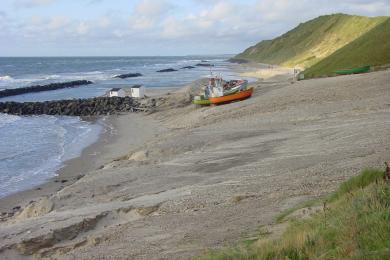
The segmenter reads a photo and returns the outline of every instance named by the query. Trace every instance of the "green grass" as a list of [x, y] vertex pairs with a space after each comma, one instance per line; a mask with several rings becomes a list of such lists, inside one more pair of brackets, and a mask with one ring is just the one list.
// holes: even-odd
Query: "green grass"
[[332, 74], [335, 70], [352, 67], [363, 64], [376, 65], [383, 65], [389, 63], [390, 48], [389, 27], [389, 17], [369, 17], [340, 14], [335, 14], [331, 15], [325, 15], [301, 24], [290, 31], [272, 40], [265, 40], [247, 49], [242, 53], [238, 55], [234, 58], [250, 60], [263, 63], [280, 65], [290, 67], [298, 66], [304, 68], [309, 68], [305, 73], [305, 78], [314, 77]]
[[247, 244], [243, 243], [236, 247], [210, 252], [198, 259], [211, 260], [234, 259], [390, 259], [390, 183], [382, 181], [383, 172], [374, 169], [364, 171], [359, 175], [340, 185], [339, 189], [326, 198], [327, 203], [325, 208], [308, 219], [291, 220], [289, 226], [281, 238], [274, 240], [263, 239]]
[[304, 71], [305, 78], [310, 78], [322, 76], [334, 76], [336, 70], [358, 67], [367, 64], [375, 67], [376, 66], [386, 65], [390, 64], [390, 17], [357, 39], [343, 47], [311, 67]]
[[331, 202], [336, 200], [347, 194], [352, 194], [353, 192], [364, 188], [377, 180], [380, 180], [383, 175], [383, 171], [378, 169], [364, 169], [361, 174], [350, 178], [348, 181], [342, 183], [338, 189], [330, 195], [327, 199], [327, 201]]
[[319, 204], [320, 201], [318, 200], [310, 200], [299, 204], [296, 206], [288, 209], [279, 214], [276, 218], [276, 222], [278, 223], [282, 223], [285, 219], [288, 216], [292, 213], [299, 209], [311, 207], [316, 205]]

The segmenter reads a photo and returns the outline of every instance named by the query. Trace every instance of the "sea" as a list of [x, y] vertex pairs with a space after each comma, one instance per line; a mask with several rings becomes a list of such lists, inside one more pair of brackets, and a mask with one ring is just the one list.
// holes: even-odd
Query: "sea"
[[[129, 86], [136, 84], [145, 85], [147, 94], [148, 88], [180, 87], [200, 78], [205, 77], [211, 72], [209, 67], [196, 67], [192, 69], [179, 69], [186, 66], [193, 66], [199, 63], [208, 63], [213, 64], [212, 73], [222, 75], [226, 80], [239, 77], [234, 69], [234, 64], [228, 62], [229, 55], [214, 55], [212, 56], [142, 57], [0, 57], [0, 90], [5, 89], [76, 80], [91, 80], [93, 84], [79, 87], [19, 95], [10, 97], [0, 98], [0, 102], [8, 101], [25, 102], [97, 97], [103, 95], [111, 88]], [[85, 121], [78, 117], [54, 116], [45, 115], [39, 116], [20, 116], [0, 114], [0, 198], [24, 190], [32, 188], [54, 177], [67, 160], [78, 157], [85, 148], [98, 140], [99, 136], [104, 129], [104, 123], [101, 119], [94, 122]], [[140, 77], [124, 79], [113, 79], [115, 75], [137, 72], [144, 75]], [[177, 72], [159, 73], [155, 71], [168, 68], [175, 68]]]

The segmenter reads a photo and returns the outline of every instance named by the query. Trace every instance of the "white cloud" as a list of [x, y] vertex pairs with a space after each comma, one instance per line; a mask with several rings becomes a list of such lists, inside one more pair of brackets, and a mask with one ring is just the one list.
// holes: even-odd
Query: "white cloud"
[[[343, 1], [329, 0], [303, 0], [299, 1], [281, 0], [252, 0], [248, 1], [230, 0], [192, 0], [191, 5], [186, 5], [181, 2], [170, 0], [140, 0], [129, 10], [119, 8], [115, 6], [111, 9], [101, 8], [107, 3], [102, 0], [97, 0], [99, 4], [98, 12], [93, 13], [94, 6], [89, 6], [90, 12], [88, 16], [80, 18], [71, 14], [58, 15], [43, 13], [37, 11], [25, 10], [20, 12], [28, 12], [30, 16], [24, 16], [8, 15], [0, 11], [0, 25], [2, 38], [14, 35], [27, 42], [40, 41], [51, 41], [61, 45], [67, 42], [77, 46], [81, 35], [84, 43], [95, 47], [97, 43], [110, 42], [114, 46], [120, 42], [126, 42], [128, 46], [133, 46], [137, 43], [147, 42], [151, 45], [168, 46], [174, 45], [184, 49], [187, 46], [195, 46], [201, 49], [225, 52], [221, 48], [238, 51], [261, 40], [275, 37], [299, 24], [320, 15], [340, 12], [364, 15], [390, 14], [390, 0], [347, 0]], [[17, 0], [16, 2], [29, 6], [42, 6], [51, 4], [59, 0]], [[84, 4], [92, 1], [84, 0]]]
[[77, 27], [76, 30], [76, 32], [80, 35], [84, 35], [88, 33], [90, 29], [89, 25], [88, 25], [84, 22], [80, 22]]
[[62, 16], [54, 16], [48, 21], [47, 28], [50, 30], [57, 30], [62, 29], [70, 23], [70, 19], [68, 17]]
[[104, 17], [100, 17], [98, 20], [98, 23], [100, 27], [104, 29], [104, 28], [108, 28], [111, 24], [111, 22], [110, 18], [109, 18], [105, 16], [102, 16]]
[[116, 29], [116, 30], [113, 31], [113, 33], [116, 37], [121, 38], [125, 36], [126, 34], [124, 31]]
[[158, 17], [169, 11], [173, 6], [170, 2], [162, 0], [163, 1], [149, 0], [142, 0], [135, 6], [134, 11], [135, 15], [140, 16], [144, 16], [153, 17], [157, 16]]
[[183, 22], [182, 23], [172, 16], [170, 16], [165, 19], [162, 23], [162, 29], [161, 36], [165, 38], [174, 38], [183, 37], [189, 33], [191, 33], [190, 32]]
[[31, 8], [41, 6], [46, 6], [54, 3], [57, 0], [14, 0], [14, 5], [17, 7]]
[[161, 20], [174, 6], [169, 2], [164, 0], [160, 1], [152, 0], [141, 0], [134, 8], [132, 14], [129, 19], [129, 23], [130, 29], [139, 30], [147, 30], [151, 29], [156, 26], [159, 20]]
[[357, 1], [352, 5], [350, 6], [350, 10], [354, 12], [358, 12], [364, 14], [371, 15], [375, 15], [379, 13], [384, 13], [388, 15], [390, 14], [390, 1]]
[[200, 16], [205, 19], [212, 20], [224, 20], [229, 19], [229, 18], [232, 14], [233, 16], [236, 9], [231, 3], [227, 2], [217, 2], [217, 3], [210, 7], [202, 11], [201, 12]]

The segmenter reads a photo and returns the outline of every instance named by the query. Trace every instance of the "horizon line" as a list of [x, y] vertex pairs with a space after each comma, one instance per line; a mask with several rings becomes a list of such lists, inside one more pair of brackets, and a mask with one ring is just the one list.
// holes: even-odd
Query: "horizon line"
[[0, 58], [75, 58], [86, 57], [84, 58], [93, 57], [176, 57], [197, 56], [233, 56], [239, 54], [237, 53], [235, 54], [195, 54], [175, 55], [65, 55], [61, 56], [49, 55], [37, 56], [33, 55], [29, 56], [0, 56]]

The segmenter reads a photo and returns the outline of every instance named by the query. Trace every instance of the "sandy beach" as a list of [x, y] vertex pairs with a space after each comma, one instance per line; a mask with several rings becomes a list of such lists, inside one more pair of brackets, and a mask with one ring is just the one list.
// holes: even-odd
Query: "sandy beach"
[[[0, 199], [0, 212], [11, 212], [15, 206], [26, 205], [34, 198], [38, 198], [44, 196], [49, 196], [67, 186], [72, 184], [85, 175], [85, 173], [102, 167], [105, 163], [110, 162], [125, 154], [136, 147], [141, 146], [145, 140], [152, 137], [152, 135], [159, 132], [159, 129], [154, 128], [156, 125], [148, 125], [149, 122], [144, 121], [142, 115], [133, 113], [129, 114], [107, 116], [103, 118], [85, 118], [86, 121], [95, 121], [99, 120], [99, 123], [103, 128], [98, 140], [96, 142], [84, 149], [79, 157], [66, 161], [55, 177], [42, 184], [31, 189], [19, 192]], [[148, 90], [148, 96], [151, 97], [159, 96], [177, 90], [177, 88], [171, 88], [153, 88]], [[142, 133], [136, 136], [132, 133]]]
[[[84, 149], [82, 153], [79, 157], [66, 161], [61, 169], [57, 171], [57, 176], [38, 186], [31, 189], [13, 194], [0, 199], [0, 212], [12, 212], [12, 208], [16, 205], [26, 205], [34, 198], [45, 196], [49, 196], [56, 192], [73, 183], [84, 176], [86, 172], [95, 170], [107, 163], [123, 155], [133, 148], [141, 145], [145, 138], [150, 138], [153, 130], [150, 125], [145, 125], [142, 115], [133, 113], [125, 115], [114, 115], [100, 119], [100, 124], [104, 127], [98, 141]], [[134, 137], [133, 132], [142, 133], [139, 139]]]
[[[164, 90], [149, 95], [156, 100], [157, 109], [152, 113], [126, 114], [106, 119], [106, 131], [97, 142], [83, 151], [81, 157], [68, 161], [57, 177], [36, 188], [9, 196], [0, 200], [0, 209], [3, 217], [0, 223], [0, 259], [187, 259], [204, 253], [207, 249], [223, 247], [252, 236], [259, 226], [273, 224], [276, 214], [303, 201], [322, 196], [334, 190], [339, 183], [367, 167], [381, 167], [390, 157], [390, 105], [389, 70], [357, 75], [292, 82], [290, 70], [265, 71], [261, 68], [243, 67], [244, 76], [255, 76], [262, 79], [252, 85], [255, 89], [253, 97], [247, 100], [219, 106], [198, 108], [191, 104], [192, 97], [199, 92], [200, 80], [179, 89]], [[6, 216], [17, 206], [13, 216]]]

